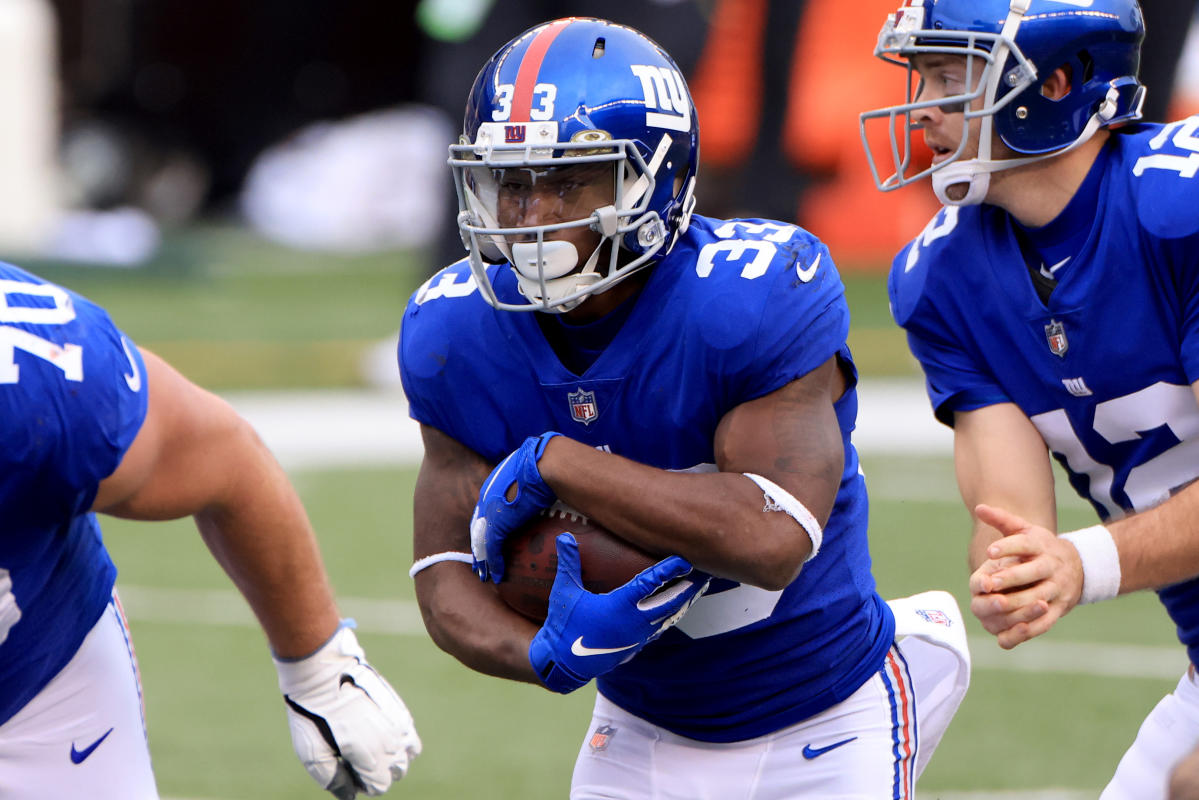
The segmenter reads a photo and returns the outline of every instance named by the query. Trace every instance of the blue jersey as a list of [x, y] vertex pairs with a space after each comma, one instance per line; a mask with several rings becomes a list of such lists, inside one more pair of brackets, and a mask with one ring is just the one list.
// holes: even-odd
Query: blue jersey
[[[496, 311], [481, 298], [465, 261], [445, 269], [420, 288], [409, 303], [401, 332], [400, 365], [413, 416], [496, 463], [530, 436], [551, 430], [662, 470], [715, 470], [714, 438], [718, 422], [734, 407], [778, 389], [837, 355], [853, 370], [846, 344], [848, 313], [842, 286], [826, 248], [810, 234], [793, 226], [753, 220], [719, 221], [696, 216], [669, 254], [654, 266], [628, 318], [611, 343], [581, 376], [566, 370], [552, 350], [532, 313]], [[878, 670], [894, 635], [894, 618], [875, 590], [867, 546], [867, 496], [850, 436], [856, 418], [856, 392], [851, 386], [835, 406], [845, 448], [844, 472], [821, 550], [787, 589], [776, 593], [722, 579], [696, 603], [683, 621], [629, 662], [598, 680], [602, 693], [628, 711], [679, 734], [704, 741], [735, 741], [762, 735], [807, 718], [846, 698]], [[520, 302], [510, 268], [492, 267], [500, 299]]]
[[[1034, 289], [1009, 216], [993, 206], [946, 208], [895, 258], [890, 279], [891, 307], [926, 375], [928, 391], [938, 419], [951, 424], [953, 413], [1003, 402], [1014, 402], [1034, 423], [1075, 488], [1105, 520], [1153, 507], [1199, 476], [1199, 410], [1191, 385], [1199, 374], [1199, 116], [1168, 125], [1145, 125], [1111, 136], [1097, 169], [1102, 170], [1096, 214], [1081, 249], [1071, 258], [1045, 306]], [[1199, 580], [1191, 580], [1159, 591], [1193, 663], [1199, 663]]]
[[0, 264], [0, 578], [8, 576], [19, 619], [6, 630], [0, 625], [0, 724], [9, 719], [48, 683], [69, 661], [110, 600], [116, 571], [102, 543], [95, 516], [89, 511], [100, 481], [115, 470], [143, 422], [147, 404], [143, 365], [138, 352], [120, 333], [103, 310], [79, 296], [7, 264]]

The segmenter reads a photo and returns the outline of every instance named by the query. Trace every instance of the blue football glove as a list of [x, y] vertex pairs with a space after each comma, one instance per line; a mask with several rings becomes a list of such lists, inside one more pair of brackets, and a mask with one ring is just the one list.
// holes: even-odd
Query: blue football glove
[[504, 573], [502, 546], [507, 535], [520, 527], [556, 501], [557, 497], [542, 479], [537, 465], [549, 441], [560, 434], [553, 432], [546, 432], [540, 436], [527, 438], [524, 443], [494, 468], [483, 484], [470, 525], [471, 548], [474, 561], [473, 568], [481, 580], [499, 583]]
[[557, 536], [558, 569], [550, 595], [547, 619], [530, 644], [529, 659], [541, 680], [551, 690], [565, 695], [631, 658], [649, 642], [677, 623], [707, 587], [710, 578], [700, 575], [662, 587], [666, 584], [691, 572], [692, 566], [681, 557], [672, 556], [643, 571], [623, 586], [605, 594], [591, 593], [582, 587], [578, 544], [570, 533]]

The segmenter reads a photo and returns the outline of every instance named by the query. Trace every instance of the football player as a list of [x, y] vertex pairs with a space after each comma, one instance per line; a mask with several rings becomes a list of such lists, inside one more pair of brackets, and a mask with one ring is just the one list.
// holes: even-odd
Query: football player
[[[876, 593], [867, 550], [867, 495], [850, 435], [856, 417], [856, 373], [846, 342], [848, 311], [832, 257], [817, 237], [792, 225], [760, 219], [718, 220], [694, 214], [698, 139], [695, 109], [678, 66], [656, 44], [635, 30], [598, 19], [567, 18], [535, 26], [502, 47], [481, 69], [468, 101], [462, 138], [449, 149], [461, 206], [458, 222], [470, 255], [433, 276], [410, 299], [403, 322], [399, 359], [412, 416], [421, 423], [425, 452], [415, 493], [415, 587], [428, 631], [441, 647], [475, 670], [568, 693], [597, 679], [595, 714], [576, 759], [571, 798], [819, 797], [906, 798], [967, 687], [968, 661], [960, 616], [950, 595], [934, 591], [889, 606]], [[557, 537], [558, 572], [544, 623], [520, 616], [499, 600], [491, 582], [503, 580], [503, 539], [559, 499], [662, 561], [609, 594], [592, 594], [581, 587], [577, 543], [568, 533]]]
[[[883, 124], [893, 129], [894, 174], [874, 169], [880, 188], [890, 190], [928, 175], [944, 207], [894, 261], [889, 286], [892, 309], [922, 367], [936, 417], [954, 429], [957, 482], [975, 522], [970, 547], [972, 611], [1005, 649], [1042, 634], [1075, 606], [1142, 589], [1156, 589], [1194, 665], [1199, 659], [1199, 487], [1186, 488], [1199, 473], [1199, 118], [1164, 124], [1137, 124], [1144, 93], [1136, 75], [1144, 26], [1136, 0], [913, 0], [885, 22], [876, 54], [907, 67], [908, 96], [902, 105], [863, 114], [862, 125]], [[1104, 800], [1163, 798], [1170, 768], [1199, 741], [1199, 690], [1192, 666], [1145, 722], [1103, 795]], [[1102, 524], [1058, 535], [1051, 455], [1063, 466], [1074, 489], [1094, 506]], [[930, 167], [914, 170], [913, 133], [918, 131], [933, 156]]]
[[10, 265], [0, 264], [0, 796], [16, 800], [52, 798], [151, 800], [157, 796], [147, 740], [136, 660], [114, 585], [116, 570], [102, 542], [95, 512], [150, 521], [193, 515], [203, 539], [255, 612], [272, 650], [295, 750], [313, 778], [339, 798], [380, 794], [403, 775], [421, 746], [407, 708], [385, 680], [370, 667], [348, 621], [340, 621], [310, 523], [283, 471], [251, 428], [225, 402], [193, 385], [158, 357], [133, 345], [96, 304]]

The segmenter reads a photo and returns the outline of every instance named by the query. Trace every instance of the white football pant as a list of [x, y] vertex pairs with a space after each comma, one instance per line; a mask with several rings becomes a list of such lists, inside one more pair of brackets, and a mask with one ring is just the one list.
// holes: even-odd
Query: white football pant
[[961, 613], [950, 594], [929, 592], [889, 603], [897, 619], [896, 640], [879, 671], [846, 700], [798, 724], [755, 739], [725, 744], [702, 742], [679, 736], [629, 714], [598, 694], [590, 728], [575, 764], [570, 800], [792, 800], [798, 796], [828, 800], [912, 800], [916, 781], [960, 704], [968, 685], [970, 665]]
[[1175, 690], [1160, 701], [1145, 719], [1132, 745], [1119, 762], [1114, 777], [1100, 796], [1100, 800], [1166, 800], [1169, 776], [1174, 766], [1199, 744], [1199, 685], [1196, 681], [1195, 671], [1192, 667], [1180, 680]]
[[0, 798], [7, 800], [85, 799], [90, 800], [158, 800], [146, 736], [140, 680], [128, 628], [115, 596], [69, 663], [19, 712], [0, 727]]

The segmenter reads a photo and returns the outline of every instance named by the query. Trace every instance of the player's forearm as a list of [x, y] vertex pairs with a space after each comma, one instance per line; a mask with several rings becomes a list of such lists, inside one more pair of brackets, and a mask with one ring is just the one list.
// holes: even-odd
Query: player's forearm
[[988, 559], [987, 550], [988, 546], [1001, 537], [999, 533], [989, 526], [975, 520], [972, 538], [968, 548], [968, 564], [970, 572], [974, 572]]
[[1157, 589], [1199, 576], [1199, 483], [1195, 483], [1155, 508], [1106, 525], [1115, 541], [1119, 556], [1121, 577], [1120, 594], [1145, 589]]
[[1053, 474], [1044, 443], [1031, 421], [1014, 404], [1004, 403], [954, 415], [954, 456], [955, 472], [961, 497], [972, 518], [972, 535], [968, 550], [970, 572], [977, 570], [988, 558], [985, 550], [1002, 534], [973, 517], [973, 510], [981, 503], [1007, 510], [1052, 531], [1056, 531], [1056, 503]]
[[250, 605], [277, 657], [305, 656], [320, 647], [337, 628], [339, 617], [313, 531], [302, 505], [283, 472], [256, 436], [241, 446], [249, 449], [232, 462], [241, 465], [235, 480], [228, 481], [226, 490], [195, 515], [196, 524], [207, 546]]
[[529, 646], [538, 627], [501, 603], [492, 585], [481, 583], [466, 564], [444, 563], [429, 567], [416, 577], [416, 594], [426, 628], [430, 636], [439, 647], [473, 670], [489, 675], [541, 685], [528, 658]]
[[[811, 539], [798, 523], [785, 513], [765, 513], [763, 491], [740, 472], [681, 473], [655, 469], [561, 437], [551, 441], [538, 466], [545, 481], [563, 501], [593, 518], [616, 533], [652, 553], [681, 555], [705, 572], [770, 589], [783, 588], [793, 580], [811, 549]], [[822, 523], [827, 517], [828, 509], [812, 509]], [[831, 509], [834, 485], [827, 504]]]

